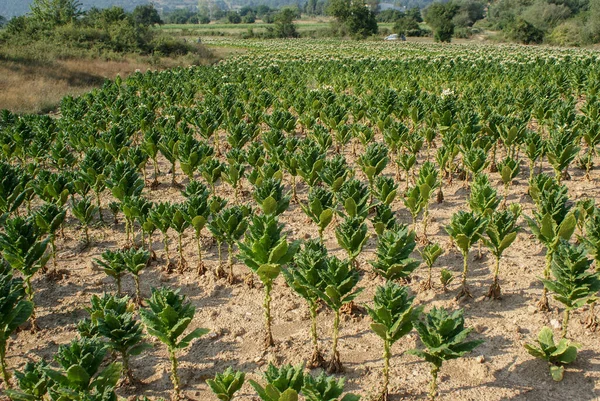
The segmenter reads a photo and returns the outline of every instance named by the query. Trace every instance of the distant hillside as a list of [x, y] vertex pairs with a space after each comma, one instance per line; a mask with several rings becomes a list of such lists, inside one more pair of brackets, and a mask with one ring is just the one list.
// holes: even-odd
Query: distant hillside
[[[136, 6], [151, 3], [155, 4], [156, 9], [168, 11], [176, 8], [189, 7], [196, 7], [198, 3], [197, 0], [156, 0], [152, 1], [146, 0], [80, 0], [84, 10], [94, 7], [101, 8], [107, 8], [113, 6], [123, 7], [127, 11], [133, 10]], [[0, 14], [8, 19], [17, 16], [26, 14], [29, 10], [29, 6], [34, 0], [0, 0]]]
[[[101, 8], [107, 8], [113, 6], [122, 7], [129, 12], [139, 5], [152, 3], [161, 12], [171, 11], [178, 8], [197, 8], [198, 0], [101, 0], [80, 0], [84, 10], [94, 7]], [[263, 4], [275, 8], [282, 6], [293, 4], [304, 4], [306, 0], [207, 0], [210, 2], [221, 4], [226, 8], [237, 9], [246, 5], [254, 6]], [[6, 18], [9, 19], [15, 16], [23, 15], [29, 12], [29, 6], [34, 0], [0, 0], [0, 14]]]

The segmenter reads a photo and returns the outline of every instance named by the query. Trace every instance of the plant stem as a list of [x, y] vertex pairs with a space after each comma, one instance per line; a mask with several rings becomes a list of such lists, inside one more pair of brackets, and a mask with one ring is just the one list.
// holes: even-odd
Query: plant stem
[[170, 257], [169, 253], [168, 242], [169, 240], [168, 235], [165, 230], [165, 232], [163, 232], [163, 241], [165, 249], [167, 264], [170, 262]]
[[56, 250], [55, 239], [55, 235], [51, 233], [50, 238], [51, 250], [52, 254], [53, 264], [54, 269], [56, 269], [57, 265]]
[[468, 271], [468, 252], [464, 252], [463, 255], [463, 265], [462, 282], [463, 290], [466, 291], [466, 283]]
[[175, 399], [177, 400], [181, 399], [180, 392], [180, 383], [177, 371], [178, 363], [175, 354], [174, 350], [170, 349], [169, 352], [169, 356], [171, 361], [172, 371], [171, 379], [174, 386], [175, 395]]
[[384, 342], [384, 373], [383, 371], [384, 376], [383, 391], [382, 397], [385, 401], [387, 399], [389, 383], [389, 378], [390, 358], [391, 354], [390, 349], [390, 339], [386, 339]]
[[317, 303], [315, 302], [311, 302], [309, 306], [309, 310], [311, 318], [311, 337], [313, 345], [314, 353], [317, 354], [319, 353], [318, 343], [317, 322]]
[[11, 388], [10, 380], [10, 376], [7, 367], [5, 358], [6, 350], [6, 341], [2, 341], [0, 344], [0, 367], [2, 371], [2, 376], [5, 383], [5, 388]]
[[566, 338], [567, 334], [568, 326], [570, 315], [570, 310], [568, 307], [563, 313], [562, 333], [562, 338]]
[[265, 328], [266, 332], [265, 337], [265, 347], [270, 347], [274, 345], [271, 329], [271, 316], [270, 311], [271, 295], [272, 283], [265, 283], [265, 297], [263, 307], [264, 305], [265, 319]]
[[233, 264], [233, 254], [232, 247], [231, 243], [228, 243], [228, 259], [229, 271], [229, 275], [228, 279], [231, 285], [234, 281]]
[[136, 302], [139, 304], [141, 304], [141, 298], [140, 283], [139, 276], [140, 275], [136, 274], [134, 276], [135, 285], [136, 297]]
[[126, 376], [129, 383], [130, 384], [132, 384], [134, 380], [133, 377], [129, 364], [129, 358], [126, 351], [122, 351], [121, 354], [123, 362], [123, 370]]
[[95, 191], [96, 196], [96, 200], [98, 211], [99, 219], [102, 224], [104, 224], [101, 207], [100, 195], [98, 191]]
[[436, 397], [437, 393], [437, 378], [439, 370], [438, 366], [434, 364], [432, 364], [431, 372], [432, 378], [430, 386], [429, 398], [433, 401]]
[[333, 359], [335, 359], [337, 354], [338, 354], [337, 348], [338, 344], [339, 324], [340, 320], [340, 313], [339, 309], [335, 311], [334, 327], [333, 336], [332, 358]]
[[121, 296], [121, 274], [119, 274], [114, 278], [116, 279], [117, 289], [117, 295], [120, 296]]

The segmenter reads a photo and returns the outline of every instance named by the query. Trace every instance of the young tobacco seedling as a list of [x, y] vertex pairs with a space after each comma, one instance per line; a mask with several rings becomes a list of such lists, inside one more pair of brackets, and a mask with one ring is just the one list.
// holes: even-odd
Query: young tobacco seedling
[[407, 225], [399, 224], [394, 227], [384, 232], [379, 238], [376, 251], [376, 259], [370, 262], [376, 272], [388, 281], [402, 279], [407, 277], [419, 266], [420, 262], [410, 257], [416, 245], [415, 238], [415, 232], [409, 229]]
[[248, 381], [257, 392], [261, 400], [266, 401], [297, 401], [299, 393], [304, 383], [304, 365], [297, 366], [285, 365], [278, 369], [270, 362], [264, 375], [267, 384], [264, 388], [258, 383], [252, 380]]
[[440, 186], [440, 181], [438, 178], [438, 171], [432, 162], [425, 162], [419, 171], [416, 186], [419, 187], [419, 192], [420, 196], [423, 200], [423, 240], [427, 243], [427, 225], [429, 213], [429, 204], [432, 192]]
[[145, 337], [140, 322], [136, 320], [133, 312], [113, 309], [105, 309], [103, 315], [97, 318], [98, 333], [106, 338], [108, 347], [121, 356], [123, 363], [123, 370], [129, 384], [134, 384], [134, 378], [129, 363], [130, 357], [140, 355], [143, 351], [152, 347], [152, 345], [144, 342]]
[[220, 401], [231, 401], [234, 397], [235, 393], [241, 389], [245, 381], [245, 373], [240, 371], [234, 371], [232, 367], [228, 367], [223, 373], [217, 373], [214, 379], [208, 379], [206, 382], [212, 391]]
[[150, 252], [142, 248], [137, 249], [131, 248], [123, 251], [122, 256], [127, 270], [133, 275], [135, 284], [135, 300], [138, 305], [140, 305], [142, 300], [141, 296], [139, 276], [140, 272], [147, 266], [150, 259]]
[[66, 216], [66, 210], [52, 203], [45, 203], [41, 208], [34, 212], [33, 218], [40, 232], [47, 235], [50, 240], [51, 251], [54, 269], [56, 269], [56, 247], [55, 243], [56, 233], [62, 225]]
[[15, 371], [15, 376], [18, 383], [19, 390], [6, 389], [5, 392], [8, 397], [14, 401], [44, 401], [48, 392], [48, 388], [52, 384], [46, 374], [47, 364], [43, 359], [36, 363], [27, 362], [23, 371]]
[[388, 147], [383, 143], [375, 142], [368, 145], [364, 153], [360, 155], [357, 162], [363, 172], [368, 178], [371, 197], [373, 196], [374, 181], [376, 176], [378, 176], [384, 169], [389, 161], [388, 152]]
[[428, 276], [427, 280], [423, 283], [422, 288], [427, 290], [433, 288], [432, 279], [432, 267], [438, 258], [443, 252], [443, 249], [436, 243], [428, 243], [423, 249], [419, 251], [424, 261], [428, 268]]
[[120, 363], [113, 362], [101, 370], [101, 366], [109, 347], [98, 339], [81, 338], [73, 340], [68, 344], [59, 346], [55, 359], [62, 369], [58, 371], [49, 367], [43, 370], [54, 384], [49, 390], [50, 398], [57, 400], [72, 400], [99, 399], [112, 400], [117, 399], [114, 390], [121, 376], [122, 367]]
[[521, 208], [519, 204], [513, 204], [507, 209], [497, 211], [491, 216], [486, 227], [486, 237], [483, 237], [483, 241], [495, 257], [495, 265], [493, 277], [493, 281], [488, 292], [487, 297], [495, 299], [499, 299], [501, 295], [501, 289], [498, 281], [500, 262], [503, 252], [513, 243], [517, 236], [519, 229], [517, 222], [521, 212]]
[[220, 243], [224, 241], [228, 246], [228, 264], [229, 268], [228, 281], [231, 285], [236, 281], [233, 272], [234, 259], [233, 261], [233, 246], [244, 234], [248, 227], [248, 217], [251, 213], [251, 209], [244, 205], [240, 206], [234, 206], [230, 208], [224, 209], [213, 217], [213, 220], [209, 223], [208, 227], [213, 235], [217, 239], [219, 251], [219, 265], [216, 272], [216, 277], [224, 277], [224, 273], [221, 266], [220, 247]]
[[[535, 237], [546, 247], [546, 265], [544, 271], [544, 279], [549, 280], [553, 256], [561, 240], [569, 241], [576, 228], [577, 219], [569, 203], [568, 192], [567, 186], [559, 185], [555, 179], [542, 173], [534, 177], [534, 181], [530, 183], [530, 194], [536, 204], [537, 210], [533, 212], [534, 218], [523, 215]], [[549, 306], [547, 296], [547, 290], [545, 286], [541, 298], [538, 304], [539, 310], [548, 310]]]
[[444, 291], [447, 291], [447, 286], [453, 282], [454, 281], [454, 277], [451, 271], [448, 270], [444, 268], [442, 268], [440, 272], [440, 282]]
[[406, 352], [424, 359], [431, 364], [431, 373], [432, 377], [429, 395], [430, 399], [435, 399], [437, 392], [437, 379], [438, 373], [444, 361], [459, 358], [469, 353], [485, 341], [479, 340], [466, 341], [467, 336], [473, 329], [464, 327], [464, 312], [462, 309], [456, 311], [451, 314], [443, 308], [439, 308], [434, 307], [430, 312], [424, 315], [424, 319], [415, 321], [414, 326], [419, 335], [421, 341], [427, 350], [412, 349]]
[[284, 187], [279, 179], [270, 178], [262, 180], [259, 184], [255, 186], [255, 190], [253, 196], [255, 200], [262, 209], [264, 214], [272, 214], [277, 216], [286, 211], [289, 206], [290, 198], [291, 196], [283, 193]]
[[338, 225], [335, 231], [336, 238], [339, 245], [342, 248], [347, 252], [350, 263], [355, 264], [356, 259], [361, 252], [369, 236], [366, 223], [359, 217], [347, 217], [343, 222]]
[[202, 257], [201, 233], [208, 221], [210, 214], [210, 210], [208, 200], [208, 191], [198, 194], [196, 194], [189, 197], [186, 202], [182, 205], [182, 209], [184, 217], [187, 221], [194, 229], [198, 255], [198, 260], [197, 271], [198, 275], [203, 275], [206, 270]]
[[407, 287], [399, 286], [391, 281], [387, 281], [386, 285], [378, 287], [374, 299], [374, 304], [373, 308], [366, 307], [373, 321], [370, 328], [384, 341], [384, 354], [383, 387], [378, 400], [384, 401], [388, 401], [389, 374], [389, 370], [391, 354], [391, 348], [393, 344], [412, 330], [413, 326], [413, 321], [420, 315], [421, 308], [413, 308], [413, 304], [414, 297], [409, 297], [408, 291]]
[[174, 210], [173, 214], [171, 218], [171, 226], [178, 235], [178, 247], [179, 259], [177, 264], [178, 272], [183, 273], [187, 267], [187, 263], [183, 255], [183, 235], [186, 229], [190, 226], [190, 222], [185, 218], [185, 203], [174, 205]]
[[388, 205], [384, 203], [381, 203], [374, 206], [375, 213], [371, 219], [373, 226], [378, 237], [382, 235], [385, 231], [394, 228], [398, 223], [394, 213]]
[[351, 262], [347, 261], [343, 261], [335, 257], [329, 257], [327, 261], [326, 269], [319, 272], [322, 281], [316, 286], [311, 286], [313, 291], [317, 294], [322, 301], [335, 312], [335, 316], [333, 330], [333, 340], [332, 355], [327, 367], [328, 373], [337, 373], [343, 371], [339, 353], [337, 350], [340, 315], [340, 309], [346, 304], [350, 303], [359, 295], [363, 288], [355, 288], [359, 280], [359, 272], [353, 268]]
[[169, 241], [168, 231], [172, 225], [172, 218], [175, 212], [175, 206], [168, 202], [160, 202], [151, 209], [149, 213], [148, 218], [157, 229], [162, 232], [166, 260], [167, 264], [166, 269], [170, 273], [174, 267], [174, 265], [170, 259], [169, 249], [168, 245]]
[[178, 290], [174, 291], [165, 287], [157, 289], [153, 289], [151, 297], [147, 302], [150, 308], [140, 309], [140, 316], [143, 323], [146, 327], [149, 334], [155, 337], [165, 344], [169, 353], [169, 358], [171, 362], [171, 378], [173, 383], [175, 399], [181, 399], [180, 381], [177, 371], [178, 361], [177, 363], [176, 352], [185, 348], [195, 339], [200, 337], [208, 333], [209, 329], [198, 328], [194, 330], [180, 340], [178, 338], [182, 335], [193, 319], [195, 312], [195, 308]]
[[348, 393], [341, 397], [344, 389], [345, 378], [337, 378], [334, 376], [326, 376], [325, 372], [321, 372], [321, 374], [315, 378], [310, 375], [305, 375], [304, 380], [304, 384], [301, 391], [307, 401], [359, 401], [361, 397], [350, 393]]
[[314, 187], [309, 189], [308, 196], [308, 201], [307, 206], [300, 202], [300, 205], [305, 214], [317, 225], [320, 239], [323, 244], [323, 233], [326, 228], [331, 222], [333, 218], [334, 208], [334, 194], [324, 187]]
[[102, 267], [104, 272], [109, 276], [114, 278], [117, 286], [117, 295], [121, 295], [122, 291], [121, 286], [121, 281], [123, 276], [127, 271], [127, 267], [124, 256], [125, 251], [121, 250], [111, 251], [113, 250], [105, 250], [101, 255], [102, 259], [94, 259], [95, 262]]
[[288, 268], [283, 269], [282, 272], [288, 285], [299, 295], [307, 301], [311, 318], [311, 338], [313, 346], [313, 353], [308, 364], [308, 368], [316, 368], [324, 365], [324, 359], [319, 348], [318, 342], [317, 325], [317, 315], [319, 296], [312, 288], [320, 286], [321, 281], [320, 272], [325, 270], [327, 266], [327, 251], [323, 244], [319, 241], [313, 240], [309, 240], [304, 243], [303, 248], [295, 254], [293, 261]]
[[368, 203], [369, 199], [369, 191], [366, 185], [357, 179], [352, 178], [344, 183], [337, 194], [337, 200], [341, 205], [344, 210], [338, 213], [343, 216], [344, 214], [348, 217], [355, 218], [360, 218], [361, 221], [365, 219], [369, 212], [369, 207]]
[[33, 313], [34, 306], [32, 302], [25, 299], [26, 295], [22, 278], [13, 278], [12, 271], [3, 262], [0, 266], [0, 367], [3, 379], [5, 384], [5, 388], [10, 388], [10, 375], [7, 369], [6, 358], [7, 343], [18, 327], [26, 322]]
[[465, 211], [459, 211], [452, 216], [451, 222], [445, 229], [453, 239], [463, 255], [463, 263], [462, 286], [461, 290], [455, 299], [459, 299], [465, 296], [472, 298], [471, 294], [466, 283], [468, 271], [468, 258], [469, 250], [473, 244], [477, 243], [481, 239], [487, 224], [487, 220], [483, 216], [479, 216]]
[[526, 343], [524, 346], [529, 354], [537, 358], [548, 362], [550, 373], [554, 381], [562, 381], [564, 374], [564, 365], [574, 362], [577, 356], [577, 350], [582, 345], [572, 342], [562, 337], [558, 344], [555, 343], [552, 330], [548, 327], [543, 327], [538, 335], [537, 344], [532, 344]]
[[396, 197], [397, 193], [397, 185], [392, 177], [378, 176], [375, 181], [374, 189], [373, 187], [375, 197], [379, 202], [389, 206], [393, 201]]
[[571, 310], [578, 309], [597, 300], [596, 296], [600, 288], [600, 272], [590, 269], [591, 265], [593, 261], [587, 258], [587, 251], [584, 246], [576, 246], [572, 245], [563, 239], [559, 244], [556, 250], [552, 261], [551, 270], [554, 280], [542, 279], [545, 287], [551, 292], [555, 293], [554, 298], [565, 306], [563, 317], [562, 330], [562, 338], [566, 338], [570, 314]]
[[280, 224], [274, 215], [253, 216], [251, 224], [243, 242], [238, 242], [239, 254], [244, 263], [258, 276], [264, 285], [265, 295], [264, 303], [265, 319], [265, 346], [270, 347], [274, 345], [271, 329], [271, 315], [270, 311], [271, 293], [274, 281], [278, 276], [282, 267], [290, 262], [301, 244], [297, 241], [288, 244], [286, 235], [282, 235], [283, 224]]
[[351, 172], [346, 160], [343, 155], [338, 154], [324, 161], [322, 169], [318, 173], [321, 179], [331, 190], [335, 195], [340, 189], [345, 181], [351, 174]]
[[498, 169], [501, 175], [502, 180], [504, 185], [504, 196], [502, 204], [504, 208], [506, 201], [508, 197], [509, 189], [512, 182], [519, 174], [520, 170], [519, 160], [514, 159], [508, 156], [504, 159], [498, 163]]

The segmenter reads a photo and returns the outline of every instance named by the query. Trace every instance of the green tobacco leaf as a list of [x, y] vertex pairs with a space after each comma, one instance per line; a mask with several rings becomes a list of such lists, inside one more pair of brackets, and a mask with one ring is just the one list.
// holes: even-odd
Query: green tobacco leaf
[[295, 390], [291, 389], [288, 389], [282, 393], [279, 398], [279, 401], [298, 401], [298, 394]]
[[82, 366], [78, 365], [72, 365], [67, 371], [67, 377], [71, 383], [73, 383], [79, 388], [83, 389], [87, 388], [90, 380], [90, 376]]
[[385, 340], [387, 337], [387, 328], [385, 325], [377, 323], [372, 323], [371, 325], [371, 329], [379, 336], [383, 339]]
[[259, 275], [264, 282], [263, 278], [265, 278], [269, 280], [274, 280], [279, 275], [280, 271], [280, 266], [277, 264], [262, 264], [258, 269], [256, 273]]
[[568, 241], [571, 237], [576, 227], [577, 221], [573, 213], [569, 213], [565, 218], [561, 224], [558, 231], [558, 236], [563, 239]]
[[550, 368], [550, 372], [552, 377], [554, 381], [558, 381], [556, 382], [562, 381], [564, 373], [564, 367], [562, 366], [551, 365]]
[[263, 202], [262, 207], [265, 214], [269, 215], [275, 213], [275, 212], [277, 208], [277, 202], [272, 196], [268, 196]]
[[200, 337], [210, 332], [210, 330], [208, 329], [201, 328], [197, 328], [189, 334], [182, 339], [177, 346], [178, 349], [181, 349], [187, 347], [191, 341]]

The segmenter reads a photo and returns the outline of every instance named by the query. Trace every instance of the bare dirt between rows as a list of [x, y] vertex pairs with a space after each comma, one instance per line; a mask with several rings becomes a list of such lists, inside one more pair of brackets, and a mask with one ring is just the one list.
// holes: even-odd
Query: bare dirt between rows
[[[582, 323], [588, 310], [574, 312], [568, 336], [583, 344], [577, 361], [568, 366], [562, 383], [553, 382], [544, 361], [535, 360], [521, 345], [535, 338], [541, 327], [561, 318], [562, 307], [552, 299], [550, 313], [537, 312], [535, 305], [542, 291], [540, 279], [544, 264], [544, 249], [531, 235], [524, 221], [520, 221], [522, 230], [514, 244], [505, 252], [501, 266], [502, 299], [498, 301], [483, 299], [491, 282], [492, 257], [485, 251], [482, 260], [475, 260], [476, 249], [471, 251], [469, 283], [475, 299], [465, 303], [454, 301], [462, 268], [462, 256], [450, 244], [444, 228], [454, 211], [467, 209], [468, 189], [456, 178], [452, 185], [444, 187], [445, 202], [431, 205], [430, 239], [440, 243], [446, 251], [434, 265], [435, 289], [423, 292], [417, 289], [427, 273], [424, 267], [417, 270], [409, 284], [416, 296], [416, 304], [465, 309], [467, 325], [475, 327], [472, 337], [485, 339], [485, 343], [466, 358], [445, 363], [441, 370], [439, 387], [441, 400], [600, 400], [600, 333], [587, 331]], [[149, 296], [151, 288], [163, 285], [181, 289], [198, 309], [190, 328], [203, 327], [212, 330], [180, 354], [180, 374], [185, 397], [192, 400], [216, 400], [204, 381], [230, 366], [247, 372], [247, 377], [262, 382], [262, 372], [269, 362], [299, 364], [311, 356], [309, 313], [305, 302], [290, 289], [281, 276], [274, 285], [272, 308], [275, 347], [265, 354], [262, 348], [263, 332], [262, 287], [248, 288], [241, 280], [231, 287], [224, 279], [216, 280], [212, 274], [217, 262], [217, 249], [205, 231], [204, 247], [208, 274], [198, 278], [193, 268], [181, 275], [163, 273], [165, 262], [160, 232], [155, 233], [153, 240], [159, 260], [140, 274], [143, 296]], [[103, 201], [104, 218], [109, 224], [91, 228], [92, 246], [83, 250], [80, 240], [82, 234], [72, 216], [68, 216], [65, 238], [57, 240], [59, 269], [68, 270], [68, 276], [56, 283], [39, 274], [34, 281], [38, 320], [41, 331], [35, 335], [23, 330], [9, 342], [8, 363], [10, 368], [22, 368], [26, 361], [50, 360], [60, 344], [65, 344], [77, 336], [76, 323], [85, 316], [91, 295], [117, 290], [114, 282], [91, 262], [105, 250], [124, 246], [124, 224], [114, 226], [107, 205], [112, 199], [106, 195]], [[341, 324], [339, 349], [347, 378], [346, 390], [362, 395], [366, 400], [378, 392], [381, 381], [383, 343], [370, 329], [370, 317], [360, 315], [344, 317]], [[430, 365], [403, 352], [420, 345], [415, 331], [394, 345], [391, 366], [391, 400], [417, 400], [426, 399]], [[123, 397], [145, 396], [169, 398], [171, 387], [167, 351], [161, 343], [151, 340], [155, 348], [131, 361], [134, 375], [142, 381], [135, 387], [119, 387], [118, 394]], [[358, 259], [363, 274], [359, 285], [366, 288], [357, 301], [358, 305], [371, 303], [376, 287], [384, 282], [373, 274], [368, 261], [374, 258], [376, 238], [371, 227], [371, 236], [365, 249]], [[317, 238], [317, 228], [307, 220], [297, 203], [281, 216], [291, 239]], [[571, 167], [572, 180], [566, 181], [572, 201], [588, 196], [599, 200], [598, 171], [592, 171], [592, 181], [586, 181], [582, 171]], [[521, 162], [522, 171], [510, 191], [509, 202], [521, 203], [525, 213], [531, 215], [533, 203], [526, 194], [528, 173], [526, 163]], [[145, 189], [144, 193], [152, 200], [183, 201], [180, 189], [170, 186], [170, 175], [163, 174], [158, 190]], [[323, 307], [319, 314], [319, 332], [322, 350], [329, 352], [334, 313]], [[184, 238], [185, 256], [190, 266], [195, 266], [197, 259], [193, 233], [189, 229]], [[439, 269], [449, 268], [457, 277], [447, 292], [443, 292], [439, 283]], [[335, 240], [332, 224], [325, 233], [327, 247], [332, 254], [346, 257]], [[410, 215], [399, 197], [392, 205], [400, 221], [410, 224]], [[246, 384], [235, 399], [259, 400], [251, 386]], [[125, 292], [134, 295], [134, 281], [127, 276], [122, 284]], [[235, 276], [242, 278], [249, 270], [238, 261], [235, 266]], [[221, 183], [217, 189], [221, 196], [233, 198], [230, 188]], [[489, 175], [500, 195], [503, 189], [497, 172]], [[248, 182], [244, 182], [244, 201], [251, 201]], [[306, 186], [299, 183], [300, 200], [306, 199]], [[395, 176], [391, 162], [384, 174]], [[178, 169], [177, 179], [185, 184], [187, 180]], [[167, 172], [169, 167], [162, 161], [161, 170]], [[148, 178], [152, 176], [152, 166], [148, 163]], [[348, 145], [346, 156], [353, 161]], [[551, 173], [550, 167], [545, 165], [545, 171]]]

